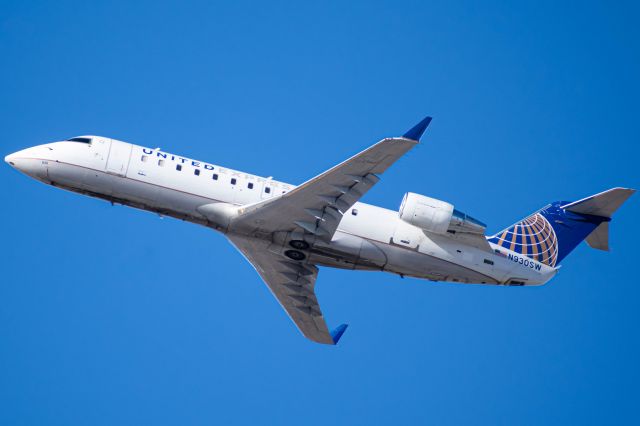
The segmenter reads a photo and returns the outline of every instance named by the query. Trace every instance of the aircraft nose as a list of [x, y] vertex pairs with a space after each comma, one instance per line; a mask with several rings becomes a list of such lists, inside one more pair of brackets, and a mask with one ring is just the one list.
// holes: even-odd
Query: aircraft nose
[[5, 157], [5, 162], [12, 166], [16, 167], [15, 166], [16, 153], [13, 153], [6, 156]]
[[46, 171], [42, 164], [42, 160], [36, 157], [37, 153], [33, 152], [34, 148], [28, 148], [5, 156], [5, 162], [17, 170], [29, 176], [39, 179], [43, 178], [46, 174]]

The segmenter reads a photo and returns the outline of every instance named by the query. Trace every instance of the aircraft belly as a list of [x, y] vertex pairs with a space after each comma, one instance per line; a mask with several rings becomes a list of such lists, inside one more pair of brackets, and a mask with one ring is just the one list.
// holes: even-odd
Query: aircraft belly
[[144, 181], [145, 176], [135, 176], [140, 179], [118, 176], [89, 168], [60, 162], [50, 161], [47, 170], [47, 181], [58, 187], [86, 195], [150, 211], [158, 212], [183, 219], [193, 219], [199, 223], [200, 216], [195, 208], [212, 201], [209, 199], [175, 190], [161, 187], [155, 183]]
[[84, 174], [84, 178], [82, 182], [82, 189], [95, 193], [106, 195], [111, 195], [112, 191], [111, 188], [112, 186], [110, 181], [113, 177], [97, 170], [87, 169]]
[[384, 250], [388, 259], [388, 263], [385, 267], [385, 270], [391, 272], [413, 277], [424, 278], [436, 281], [445, 281], [469, 283], [497, 284], [497, 280], [486, 274], [478, 271], [469, 266], [416, 251], [399, 246], [391, 245], [384, 245]]
[[310, 250], [310, 261], [325, 266], [347, 269], [378, 270], [382, 270], [387, 261], [386, 257], [383, 251], [375, 245], [363, 238], [349, 234], [344, 233], [337, 231], [331, 242], [317, 241]]
[[193, 218], [203, 219], [196, 209], [200, 206], [211, 203], [211, 199], [190, 192], [182, 189], [192, 189], [186, 185], [180, 176], [174, 180], [165, 178], [161, 171], [149, 166], [148, 163], [132, 165], [126, 179], [120, 178], [123, 183], [122, 191], [118, 194], [128, 200], [143, 204], [146, 209], [185, 219]]
[[157, 205], [158, 197], [158, 188], [143, 182], [133, 180], [121, 177], [113, 176], [112, 178], [112, 196], [116, 198], [128, 200], [137, 203], [152, 207]]
[[49, 161], [47, 174], [50, 181], [65, 187], [81, 187], [82, 183], [85, 179], [87, 169], [59, 162], [55, 162]]

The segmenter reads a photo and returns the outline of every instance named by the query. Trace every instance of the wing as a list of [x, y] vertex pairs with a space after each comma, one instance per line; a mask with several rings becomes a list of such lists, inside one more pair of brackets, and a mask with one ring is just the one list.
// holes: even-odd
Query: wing
[[290, 260], [269, 251], [270, 242], [262, 240], [232, 235], [226, 235], [231, 242], [253, 266], [260, 275], [273, 294], [304, 336], [315, 342], [336, 345], [347, 326], [343, 324], [330, 333], [324, 319], [314, 292], [314, 288], [318, 273], [318, 268], [311, 264]]
[[239, 216], [232, 221], [230, 226], [258, 233], [293, 230], [298, 228], [327, 241], [331, 240], [344, 213], [354, 204], [374, 185], [379, 181], [377, 174], [381, 174], [403, 155], [415, 146], [431, 121], [431, 117], [427, 117], [402, 137], [385, 139], [338, 165], [319, 175], [281, 196], [241, 208]]

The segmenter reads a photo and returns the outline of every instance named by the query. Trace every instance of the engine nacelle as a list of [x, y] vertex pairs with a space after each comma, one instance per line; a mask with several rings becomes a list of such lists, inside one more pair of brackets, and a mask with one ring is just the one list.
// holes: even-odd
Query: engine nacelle
[[410, 224], [432, 233], [440, 234], [460, 232], [479, 234], [484, 234], [487, 225], [455, 209], [452, 204], [436, 199], [413, 193], [407, 193], [403, 199], [399, 212], [400, 219]]

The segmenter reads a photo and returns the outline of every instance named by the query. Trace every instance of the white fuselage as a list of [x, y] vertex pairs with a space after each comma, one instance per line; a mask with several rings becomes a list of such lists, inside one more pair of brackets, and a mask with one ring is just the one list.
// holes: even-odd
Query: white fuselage
[[[222, 232], [236, 232], [213, 223], [198, 210], [203, 206], [215, 203], [226, 203], [241, 206], [280, 196], [296, 186], [195, 160], [107, 138], [91, 136], [91, 143], [63, 141], [41, 145], [11, 154], [5, 160], [21, 171], [45, 183], [68, 190], [204, 225]], [[363, 203], [356, 203], [343, 217], [330, 243], [313, 240], [306, 254], [310, 263], [348, 269], [378, 270], [437, 281], [496, 284], [527, 285], [543, 284], [556, 274], [555, 269], [489, 243], [479, 236], [432, 234], [400, 220], [397, 212]], [[292, 232], [285, 232], [266, 235], [247, 235], [251, 237], [271, 240], [274, 250], [282, 249], [292, 237]]]

